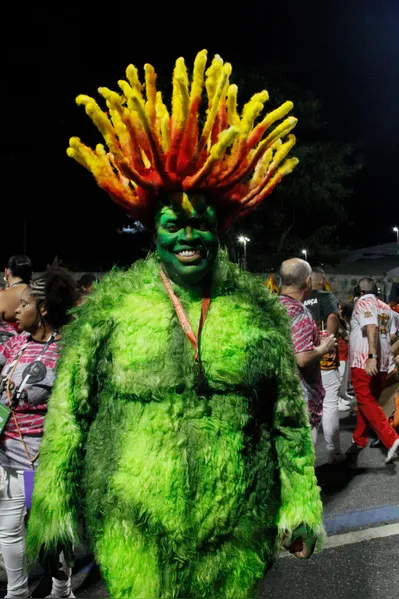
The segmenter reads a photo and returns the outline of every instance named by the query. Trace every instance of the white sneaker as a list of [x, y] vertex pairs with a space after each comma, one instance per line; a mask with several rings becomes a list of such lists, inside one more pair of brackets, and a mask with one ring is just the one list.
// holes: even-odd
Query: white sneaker
[[342, 412], [343, 411], [349, 411], [351, 407], [351, 403], [345, 399], [339, 398], [338, 405], [338, 410]]
[[340, 394], [340, 398], [349, 403], [352, 403], [355, 399], [354, 395], [353, 395], [346, 393], [341, 395]]
[[329, 452], [328, 457], [328, 461], [327, 459], [328, 464], [333, 465], [338, 465], [346, 461], [347, 457], [346, 455], [340, 452], [338, 453]]
[[386, 462], [386, 463], [390, 463], [395, 460], [399, 458], [399, 439], [397, 439], [389, 450], [387, 455]]

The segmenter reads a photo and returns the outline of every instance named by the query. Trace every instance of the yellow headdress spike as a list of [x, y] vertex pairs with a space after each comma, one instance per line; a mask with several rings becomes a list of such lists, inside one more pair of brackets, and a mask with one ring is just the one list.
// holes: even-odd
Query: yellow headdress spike
[[237, 97], [238, 89], [237, 85], [230, 85], [228, 89], [227, 100], [227, 108], [229, 126], [230, 125], [240, 126], [240, 118], [238, 114], [237, 107]]
[[145, 74], [146, 88], [147, 102], [145, 106], [148, 120], [150, 126], [152, 131], [155, 136], [157, 135], [156, 126], [156, 92], [157, 94], [156, 85], [156, 74], [153, 66], [148, 64], [144, 65]]
[[[177, 59], [173, 75], [173, 87], [171, 116], [156, 86], [156, 71], [149, 63], [144, 66], [144, 87], [135, 66], [129, 65], [126, 71], [126, 79], [118, 82], [122, 95], [105, 88], [98, 88], [107, 105], [107, 113], [89, 96], [79, 95], [76, 102], [82, 105], [104, 138], [106, 148], [100, 144], [93, 150], [84, 145], [78, 138], [71, 138], [68, 155], [92, 172], [98, 184], [111, 195], [112, 199], [146, 224], [151, 222], [157, 195], [161, 192], [168, 193], [197, 191], [206, 193], [218, 210], [221, 227], [227, 226], [256, 207], [285, 175], [290, 173], [299, 161], [286, 157], [295, 143], [295, 137], [289, 134], [298, 120], [288, 115], [294, 105], [288, 101], [262, 118], [261, 114], [269, 97], [268, 92], [264, 90], [254, 95], [245, 105], [240, 117], [237, 106], [238, 86], [229, 84], [232, 67], [217, 54], [206, 71], [207, 51], [202, 49], [195, 59], [191, 84], [183, 57]], [[200, 105], [205, 84], [208, 102], [202, 131], [200, 127]]]

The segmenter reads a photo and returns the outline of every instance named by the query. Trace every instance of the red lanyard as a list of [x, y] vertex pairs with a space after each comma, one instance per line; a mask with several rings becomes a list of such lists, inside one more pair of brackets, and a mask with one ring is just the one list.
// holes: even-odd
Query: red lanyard
[[211, 301], [210, 297], [206, 297], [202, 299], [201, 313], [197, 336], [194, 332], [188, 318], [180, 301], [173, 289], [170, 281], [166, 274], [161, 266], [160, 277], [174, 307], [181, 326], [183, 330], [195, 350], [194, 360], [198, 363], [199, 359], [199, 341], [203, 327], [205, 323], [209, 309]]

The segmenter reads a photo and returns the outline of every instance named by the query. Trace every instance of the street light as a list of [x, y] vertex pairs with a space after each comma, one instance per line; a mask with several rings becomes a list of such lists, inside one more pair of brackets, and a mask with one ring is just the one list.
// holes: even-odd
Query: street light
[[243, 244], [244, 249], [244, 253], [243, 268], [246, 269], [247, 269], [247, 242], [251, 241], [250, 240], [250, 239], [244, 236], [240, 236], [238, 239], [239, 242]]
[[399, 253], [399, 231], [398, 227], [393, 227], [393, 231], [396, 232], [397, 243], [398, 247], [398, 255]]
[[308, 253], [306, 249], [304, 249], [303, 248], [302, 253], [304, 256], [306, 261], [307, 261], [307, 257]]

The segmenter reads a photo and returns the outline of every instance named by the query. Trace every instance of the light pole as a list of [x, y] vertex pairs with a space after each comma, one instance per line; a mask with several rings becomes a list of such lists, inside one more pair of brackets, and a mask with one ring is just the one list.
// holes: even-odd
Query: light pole
[[399, 244], [399, 231], [398, 227], [393, 227], [393, 231], [396, 232], [397, 243]]
[[243, 268], [246, 269], [247, 269], [247, 242], [251, 241], [250, 240], [250, 239], [244, 236], [240, 236], [238, 239], [239, 242], [243, 244], [244, 249], [244, 253]]
[[307, 259], [308, 253], [306, 249], [303, 249], [302, 252], [303, 256], [304, 254], [304, 258], [307, 262]]

